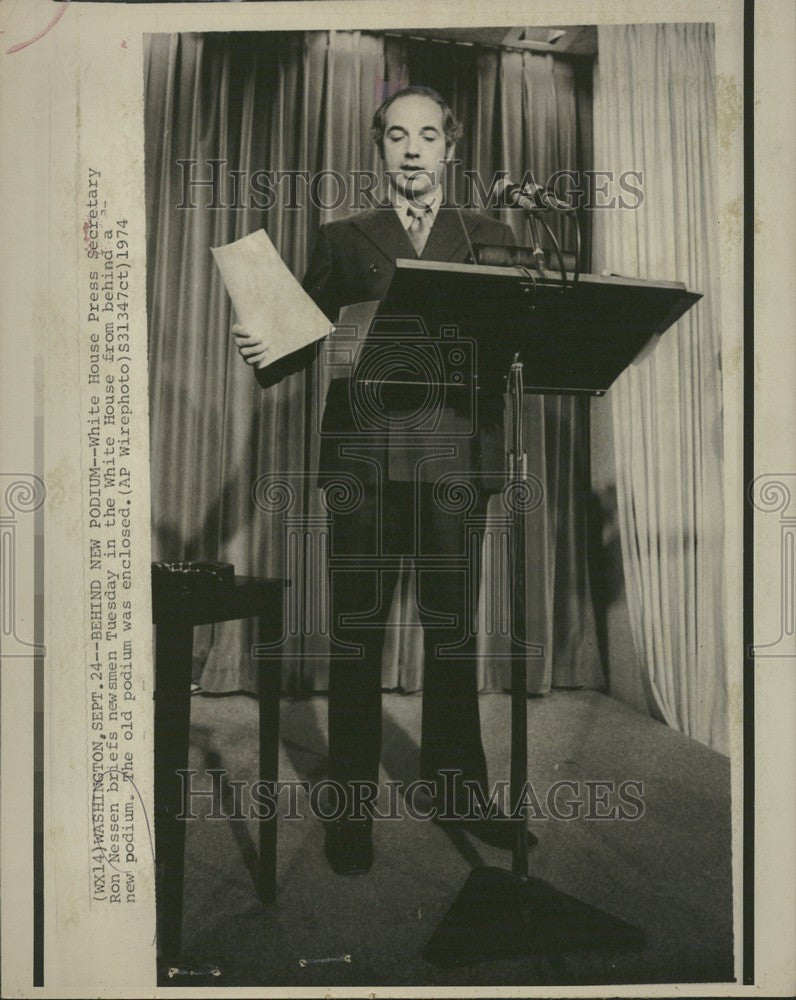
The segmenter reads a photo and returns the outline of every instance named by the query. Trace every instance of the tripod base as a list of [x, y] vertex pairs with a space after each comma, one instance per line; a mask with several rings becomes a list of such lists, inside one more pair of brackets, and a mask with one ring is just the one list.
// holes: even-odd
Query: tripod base
[[423, 959], [439, 967], [452, 967], [497, 959], [588, 950], [638, 950], [644, 946], [644, 936], [641, 931], [622, 920], [582, 902], [537, 879], [523, 879], [506, 870], [493, 867], [482, 867], [473, 870], [452, 905], [423, 951]]

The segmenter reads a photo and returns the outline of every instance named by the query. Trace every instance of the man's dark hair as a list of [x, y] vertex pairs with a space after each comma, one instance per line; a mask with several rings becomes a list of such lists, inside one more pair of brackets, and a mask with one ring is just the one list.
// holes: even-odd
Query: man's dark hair
[[462, 125], [457, 121], [451, 109], [445, 100], [438, 92], [431, 88], [423, 85], [412, 85], [397, 91], [385, 100], [376, 111], [374, 115], [371, 131], [373, 139], [382, 158], [384, 154], [383, 142], [385, 129], [385, 119], [388, 108], [397, 100], [403, 97], [415, 95], [428, 97], [440, 107], [443, 113], [443, 130], [445, 135], [447, 148], [453, 145], [462, 137], [463, 131]]

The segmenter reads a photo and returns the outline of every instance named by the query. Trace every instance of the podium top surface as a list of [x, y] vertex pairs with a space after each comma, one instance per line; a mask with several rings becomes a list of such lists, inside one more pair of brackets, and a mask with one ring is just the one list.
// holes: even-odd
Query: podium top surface
[[467, 341], [477, 359], [476, 368], [481, 389], [498, 391], [515, 353], [523, 360], [525, 385], [529, 391], [602, 395], [626, 367], [646, 356], [663, 334], [702, 297], [678, 282], [586, 274], [581, 275], [577, 284], [564, 287], [556, 271], [533, 275], [523, 268], [398, 259], [391, 284], [376, 313], [382, 325], [412, 316], [422, 320], [430, 339]]
[[[461, 275], [469, 278], [488, 277], [504, 277], [526, 278], [525, 269], [512, 266], [500, 266], [402, 258], [396, 260], [396, 267], [402, 271], [413, 272], [427, 276], [432, 275]], [[681, 282], [653, 279], [636, 278], [614, 274], [595, 274], [586, 272], [579, 275], [579, 282], [589, 286], [619, 286], [633, 288], [654, 288], [687, 291], [686, 285]], [[537, 279], [561, 286], [560, 272], [553, 270], [546, 270], [543, 277], [534, 272]]]

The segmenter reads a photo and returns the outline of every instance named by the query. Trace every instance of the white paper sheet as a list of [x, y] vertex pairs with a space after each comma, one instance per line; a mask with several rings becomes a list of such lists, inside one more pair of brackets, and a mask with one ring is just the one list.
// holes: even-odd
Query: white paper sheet
[[380, 303], [378, 299], [355, 303], [342, 307], [336, 324], [338, 328], [342, 327], [355, 328], [357, 332], [356, 336], [364, 337], [369, 330]]
[[211, 249], [239, 322], [251, 336], [262, 336], [269, 349], [268, 356], [256, 366], [261, 369], [289, 354], [328, 335], [331, 325], [324, 314], [306, 293], [285, 264], [264, 230], [260, 229], [232, 243]]

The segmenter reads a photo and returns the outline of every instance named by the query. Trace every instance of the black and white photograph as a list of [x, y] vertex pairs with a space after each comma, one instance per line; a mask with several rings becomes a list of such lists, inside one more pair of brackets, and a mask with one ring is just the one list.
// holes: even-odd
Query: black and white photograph
[[792, 224], [796, 23], [790, 0], [591, 0], [581, 3], [361, 0], [155, 2], [4, 0], [0, 12], [0, 610], [0, 995], [12, 997], [569, 997], [790, 996], [796, 992], [793, 774], [796, 692], [796, 476], [790, 444], [796, 419]]
[[686, 23], [150, 33], [144, 41], [148, 357], [155, 676], [155, 807], [159, 983], [163, 985], [288, 986], [550, 986], [732, 981], [734, 972], [730, 709], [739, 675], [727, 652], [738, 618], [725, 573], [725, 461], [738, 462], [738, 440], [725, 441], [725, 411], [740, 405], [725, 359], [741, 332], [721, 322], [715, 25]]

